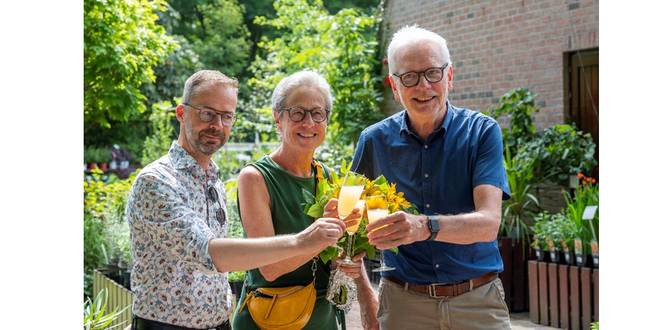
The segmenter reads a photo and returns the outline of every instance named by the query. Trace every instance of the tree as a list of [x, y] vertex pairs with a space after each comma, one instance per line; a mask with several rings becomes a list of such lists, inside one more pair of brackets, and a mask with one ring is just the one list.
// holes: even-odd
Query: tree
[[204, 68], [219, 70], [230, 76], [236, 77], [242, 74], [249, 64], [249, 52], [252, 44], [249, 38], [249, 32], [244, 22], [245, 8], [235, 0], [173, 0], [169, 2], [171, 6], [170, 23], [171, 33], [185, 37], [190, 44], [192, 49], [197, 55]]
[[248, 81], [251, 93], [249, 97], [253, 106], [245, 110], [245, 115], [253, 120], [270, 111], [269, 97], [278, 81], [287, 75], [303, 69], [313, 69], [324, 75], [332, 87], [335, 98], [334, 108], [330, 118], [329, 135], [332, 142], [340, 144], [350, 144], [356, 141], [362, 129], [381, 118], [379, 107], [383, 95], [378, 87], [382, 82], [382, 78], [378, 73], [379, 62], [377, 58], [378, 41], [376, 37], [381, 15], [372, 16], [364, 14], [359, 10], [354, 8], [344, 9], [334, 15], [330, 15], [325, 9], [321, 0], [275, 0], [274, 5], [277, 16], [271, 20], [260, 16], [254, 20], [256, 24], [271, 27], [281, 32], [281, 36], [271, 39], [265, 37], [258, 46], [264, 55], [258, 55], [250, 68], [255, 76]]
[[111, 121], [126, 122], [135, 113], [142, 113], [146, 107], [144, 103], [146, 98], [140, 90], [140, 86], [155, 79], [153, 67], [165, 58], [176, 46], [175, 42], [156, 21], [158, 17], [156, 13], [163, 10], [166, 4], [164, 0], [137, 0], [131, 1], [109, 0], [85, 0], [84, 5], [84, 111], [86, 128], [111, 128]]

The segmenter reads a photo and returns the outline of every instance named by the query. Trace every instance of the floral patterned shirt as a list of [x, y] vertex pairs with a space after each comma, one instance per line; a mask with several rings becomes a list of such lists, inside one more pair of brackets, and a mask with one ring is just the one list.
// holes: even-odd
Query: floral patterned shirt
[[212, 161], [208, 171], [204, 171], [198, 164], [175, 140], [167, 155], [148, 165], [137, 176], [130, 192], [126, 212], [127, 220], [131, 230], [131, 238], [134, 263], [131, 275], [131, 286], [134, 294], [133, 313], [139, 317], [180, 326], [196, 328], [208, 328], [218, 326], [229, 319], [232, 308], [232, 298], [226, 273], [217, 272], [208, 251], [209, 239], [227, 237], [225, 189], [217, 174], [217, 167]]

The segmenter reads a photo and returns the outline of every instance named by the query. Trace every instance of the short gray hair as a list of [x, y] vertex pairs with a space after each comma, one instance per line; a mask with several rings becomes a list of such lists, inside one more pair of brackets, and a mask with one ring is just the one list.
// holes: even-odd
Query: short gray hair
[[332, 110], [333, 99], [330, 87], [326, 79], [317, 72], [309, 70], [305, 70], [297, 72], [282, 79], [275, 88], [272, 94], [272, 109], [275, 111], [281, 111], [284, 106], [287, 97], [292, 91], [301, 86], [317, 88], [321, 93], [325, 101], [326, 108], [327, 112]]
[[387, 52], [389, 74], [395, 73], [396, 57], [396, 53], [403, 48], [424, 41], [430, 42], [437, 45], [443, 57], [449, 64], [451, 67], [451, 60], [446, 41], [443, 37], [436, 33], [419, 27], [416, 25], [411, 26], [405, 26], [397, 31], [393, 36], [389, 44]]
[[182, 98], [184, 103], [189, 103], [191, 99], [194, 95], [198, 87], [204, 83], [211, 81], [225, 85], [228, 87], [232, 87], [237, 89], [239, 85], [237, 80], [229, 77], [219, 71], [213, 70], [201, 70], [196, 72], [187, 79], [184, 86], [183, 94]]

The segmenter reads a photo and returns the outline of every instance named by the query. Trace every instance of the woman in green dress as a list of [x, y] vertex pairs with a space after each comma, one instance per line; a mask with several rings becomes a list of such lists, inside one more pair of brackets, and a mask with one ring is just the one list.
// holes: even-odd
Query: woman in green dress
[[[329, 171], [326, 166], [315, 161], [313, 157], [316, 149], [323, 143], [332, 106], [332, 98], [327, 81], [318, 73], [310, 71], [301, 71], [282, 79], [274, 90], [272, 98], [273, 115], [282, 142], [276, 150], [243, 169], [238, 178], [238, 197], [240, 215], [246, 237], [264, 237], [298, 232], [308, 227], [314, 219], [304, 213], [304, 206], [303, 190], [315, 194], [315, 178], [320, 170], [327, 179]], [[273, 264], [249, 271], [232, 323], [232, 329], [258, 329], [246, 308], [240, 309], [248, 291], [261, 287], [282, 287], [298, 285], [307, 285], [313, 280], [312, 269], [313, 259], [322, 249], [312, 254], [298, 256]], [[324, 264], [318, 259], [315, 277], [316, 300], [312, 316], [304, 329], [337, 329], [336, 310], [325, 298], [331, 268], [331, 264]], [[343, 265], [339, 268], [362, 285], [370, 285], [358, 255], [358, 267], [349, 267]], [[377, 307], [374, 299], [368, 299], [368, 314], [374, 314], [369, 318], [374, 320]], [[336, 215], [336, 198], [326, 204], [326, 214]], [[352, 218], [359, 217], [356, 211]]]

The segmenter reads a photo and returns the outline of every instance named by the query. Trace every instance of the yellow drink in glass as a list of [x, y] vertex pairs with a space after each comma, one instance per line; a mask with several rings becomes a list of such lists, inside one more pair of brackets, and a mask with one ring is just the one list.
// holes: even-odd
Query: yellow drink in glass
[[[353, 235], [359, 229], [360, 221], [358, 221], [358, 223], [350, 227], [347, 227], [346, 230], [349, 235]], [[358, 200], [358, 201], [355, 206], [356, 207], [360, 209], [360, 214], [363, 214], [364, 212], [365, 204], [365, 200]]]
[[338, 214], [341, 219], [345, 219], [351, 212], [356, 206], [357, 201], [359, 200], [365, 185], [351, 185], [349, 186], [342, 186], [339, 194], [338, 205]]

